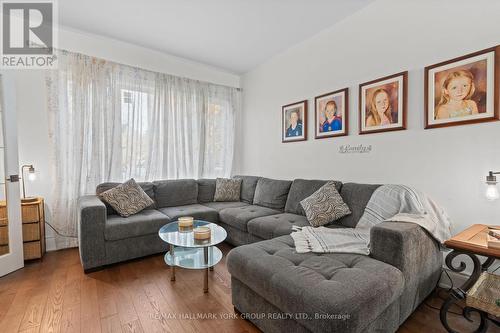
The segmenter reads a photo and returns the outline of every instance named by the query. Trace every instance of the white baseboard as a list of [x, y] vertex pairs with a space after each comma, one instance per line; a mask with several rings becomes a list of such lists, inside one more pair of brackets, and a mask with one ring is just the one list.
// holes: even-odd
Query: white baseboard
[[51, 236], [53, 237], [46, 237], [46, 251], [54, 251], [63, 249], [67, 248], [71, 248], [78, 247], [78, 240], [73, 238], [57, 237]]
[[56, 246], [55, 237], [47, 237], [46, 240], [46, 251], [55, 251], [57, 249]]
[[444, 271], [442, 272], [441, 279], [438, 286], [447, 289], [451, 288], [452, 286], [455, 288], [460, 286], [464, 284], [466, 280], [470, 277], [470, 275], [465, 273], [460, 273], [454, 272], [445, 267], [443, 267], [447, 272], [452, 280], [452, 283]]

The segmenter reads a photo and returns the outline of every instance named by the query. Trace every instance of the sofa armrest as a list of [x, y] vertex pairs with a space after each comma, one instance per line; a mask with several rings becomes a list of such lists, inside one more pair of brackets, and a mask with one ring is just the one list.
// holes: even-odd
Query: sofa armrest
[[88, 270], [94, 268], [104, 265], [105, 261], [105, 246], [104, 233], [107, 214], [106, 207], [102, 201], [95, 195], [89, 195], [87, 196], [83, 196], [78, 199], [78, 227], [79, 249], [81, 261], [84, 270]]
[[403, 222], [383, 222], [371, 228], [370, 247], [371, 257], [391, 265], [399, 269], [403, 274], [405, 281], [405, 289], [401, 297], [400, 306], [400, 319], [402, 323], [424, 299], [433, 291], [437, 284], [441, 274], [443, 262], [443, 258], [439, 248], [439, 244], [423, 228], [416, 224]]

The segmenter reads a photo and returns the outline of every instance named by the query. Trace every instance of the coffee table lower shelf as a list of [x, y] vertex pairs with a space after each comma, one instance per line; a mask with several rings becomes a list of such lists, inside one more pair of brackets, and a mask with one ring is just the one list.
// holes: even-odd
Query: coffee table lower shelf
[[171, 267], [171, 281], [175, 281], [175, 268], [178, 267], [189, 269], [205, 269], [204, 280], [204, 293], [208, 292], [208, 271], [213, 269], [213, 268], [222, 258], [222, 252], [215, 246], [190, 248], [184, 247], [175, 247], [170, 244], [170, 250], [165, 254], [164, 259], [165, 263]]

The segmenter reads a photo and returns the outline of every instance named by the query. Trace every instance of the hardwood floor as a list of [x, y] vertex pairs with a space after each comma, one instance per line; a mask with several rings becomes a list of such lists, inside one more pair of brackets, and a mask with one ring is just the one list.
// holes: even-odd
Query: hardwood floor
[[[198, 270], [176, 269], [176, 282], [171, 283], [169, 267], [164, 264], [162, 254], [115, 265], [100, 271], [85, 275], [80, 264], [77, 248], [46, 253], [43, 262], [28, 263], [24, 269], [0, 278], [0, 333], [21, 332], [218, 332], [260, 332], [253, 324], [237, 317], [233, 310], [231, 300], [230, 277], [225, 264], [225, 257], [209, 275], [209, 294], [203, 294], [203, 272]], [[422, 303], [417, 310], [401, 327], [398, 332], [403, 333], [426, 332], [445, 332], [440, 323], [438, 311]], [[451, 322], [454, 328], [466, 328], [466, 320], [453, 315]], [[441, 300], [434, 296], [427, 300], [428, 304], [439, 307]], [[225, 255], [231, 248], [228, 244], [219, 246]], [[489, 332], [499, 332], [498, 327], [490, 326]]]

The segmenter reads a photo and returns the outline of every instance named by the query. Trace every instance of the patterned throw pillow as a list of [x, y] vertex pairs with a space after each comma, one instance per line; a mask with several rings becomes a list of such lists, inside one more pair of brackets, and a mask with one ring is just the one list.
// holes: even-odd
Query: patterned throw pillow
[[242, 180], [240, 179], [234, 179], [216, 178], [216, 188], [214, 196], [214, 201], [239, 201], [240, 199], [241, 184]]
[[135, 214], [152, 205], [154, 202], [135, 181], [133, 178], [119, 185], [100, 194], [99, 197], [115, 209], [120, 216], [125, 217]]
[[344, 216], [351, 214], [349, 207], [345, 203], [337, 190], [335, 186], [335, 182], [328, 182], [310, 196], [300, 202], [304, 210], [309, 223], [314, 227], [322, 226], [339, 219]]

